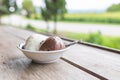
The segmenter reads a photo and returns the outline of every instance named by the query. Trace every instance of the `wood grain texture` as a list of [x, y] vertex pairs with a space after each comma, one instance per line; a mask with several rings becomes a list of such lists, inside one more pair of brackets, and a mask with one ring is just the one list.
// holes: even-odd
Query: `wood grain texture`
[[64, 56], [64, 58], [65, 58], [72, 61], [73, 62], [79, 65], [83, 66], [83, 67], [88, 69], [101, 75], [102, 76], [103, 76], [111, 80], [119, 80], [120, 78], [120, 55], [118, 54], [112, 53], [105, 51], [94, 48], [92, 48], [82, 45], [76, 45], [72, 47], [72, 49], [67, 52]]
[[[0, 26], [0, 80], [98, 80], [97, 78], [77, 68], [69, 64], [64, 61], [59, 59], [57, 62], [49, 64], [38, 64], [31, 62], [31, 60], [24, 56], [24, 54], [16, 48], [16, 45], [21, 41], [22, 41], [21, 39], [17, 37], [17, 36], [22, 35], [22, 37], [27, 37], [30, 35], [28, 34], [27, 36], [27, 31], [25, 31], [26, 33], [26, 35], [23, 34], [24, 30], [23, 32], [18, 30], [13, 31], [8, 28], [1, 28]], [[13, 35], [11, 34], [14, 33], [18, 34], [16, 37], [15, 35]], [[12, 32], [10, 33], [6, 32], [8, 31]]]

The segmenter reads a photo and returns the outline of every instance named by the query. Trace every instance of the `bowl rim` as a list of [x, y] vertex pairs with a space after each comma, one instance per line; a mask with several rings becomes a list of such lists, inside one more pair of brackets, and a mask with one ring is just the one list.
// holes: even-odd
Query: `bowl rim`
[[25, 44], [25, 42], [22, 42], [18, 44], [17, 47], [19, 49], [22, 51], [24, 51], [34, 53], [43, 53], [44, 55], [44, 53], [48, 54], [52, 53], [65, 51], [69, 49], [70, 47], [70, 46], [60, 50], [47, 51], [36, 51], [23, 49], [22, 48]]

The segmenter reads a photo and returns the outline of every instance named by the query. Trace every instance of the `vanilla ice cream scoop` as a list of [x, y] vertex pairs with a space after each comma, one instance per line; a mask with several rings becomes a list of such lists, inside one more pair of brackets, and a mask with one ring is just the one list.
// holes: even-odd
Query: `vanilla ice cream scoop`
[[39, 34], [34, 34], [28, 37], [24, 46], [24, 49], [36, 51], [38, 51], [40, 46], [42, 45], [40, 43], [44, 41], [45, 39], [46, 38], [42, 38]]

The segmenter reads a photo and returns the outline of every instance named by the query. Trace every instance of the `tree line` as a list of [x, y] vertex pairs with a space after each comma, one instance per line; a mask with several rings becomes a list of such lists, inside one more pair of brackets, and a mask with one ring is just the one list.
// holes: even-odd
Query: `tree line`
[[116, 4], [114, 4], [110, 6], [107, 10], [107, 12], [116, 12], [120, 11], [120, 3]]

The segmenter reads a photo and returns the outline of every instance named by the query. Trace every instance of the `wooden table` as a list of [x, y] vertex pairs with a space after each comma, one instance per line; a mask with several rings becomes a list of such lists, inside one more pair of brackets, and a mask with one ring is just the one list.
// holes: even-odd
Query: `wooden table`
[[[120, 55], [113, 52], [108, 51], [92, 47], [81, 44], [77, 44], [72, 47], [71, 50], [67, 51], [63, 56], [62, 58], [55, 62], [50, 64], [40, 64], [34, 63], [24, 55], [21, 51], [16, 48], [16, 45], [20, 42], [24, 40], [30, 35], [34, 33], [34, 32], [29, 31], [15, 28], [11, 27], [0, 27], [0, 80], [106, 80], [110, 79], [111, 80], [120, 80]], [[41, 34], [40, 34], [42, 36], [46, 36]]]

